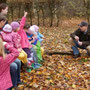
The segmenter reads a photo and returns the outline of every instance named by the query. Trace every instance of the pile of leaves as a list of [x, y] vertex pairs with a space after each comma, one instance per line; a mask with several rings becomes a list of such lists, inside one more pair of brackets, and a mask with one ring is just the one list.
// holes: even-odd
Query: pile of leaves
[[[82, 53], [82, 54], [80, 58], [75, 59], [70, 55], [51, 55], [53, 56], [47, 55], [47, 53], [43, 55], [44, 62], [42, 63], [42, 67], [38, 68], [40, 69], [33, 70], [29, 73], [26, 73], [25, 70], [22, 70], [21, 75], [21, 79], [24, 84], [19, 86], [20, 90], [39, 90], [72, 90], [90, 90], [90, 58], [87, 54], [86, 56], [86, 51], [82, 50], [79, 51]], [[77, 27], [74, 26], [70, 27], [66, 27], [66, 29], [63, 25], [62, 27], [54, 27], [50, 28], [46, 27], [40, 27], [40, 32], [45, 36], [45, 40], [43, 41], [43, 45], [44, 49], [50, 52], [55, 51], [59, 52], [64, 51], [69, 52], [71, 50], [69, 42], [69, 38], [70, 38], [69, 34], [74, 31]]]

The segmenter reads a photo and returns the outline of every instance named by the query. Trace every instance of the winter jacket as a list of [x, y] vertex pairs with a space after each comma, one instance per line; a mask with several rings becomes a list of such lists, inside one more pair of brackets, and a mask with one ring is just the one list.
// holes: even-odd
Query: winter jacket
[[78, 29], [74, 32], [70, 34], [70, 35], [74, 40], [76, 35], [77, 36], [79, 37], [79, 41], [81, 41], [83, 46], [85, 46], [85, 47], [89, 45], [90, 45], [90, 26], [88, 26], [88, 29], [86, 33], [81, 31], [80, 27], [79, 29]]
[[11, 87], [12, 87], [12, 83], [10, 73], [10, 64], [14, 61], [15, 61], [19, 54], [19, 53], [15, 48], [11, 47], [8, 48], [9, 47], [7, 47], [9, 50], [11, 53], [6, 55], [5, 59], [4, 60], [2, 56], [0, 56], [0, 90], [5, 90]]
[[22, 49], [20, 41], [21, 41], [21, 39], [20, 35], [16, 32], [9, 32], [11, 33], [3, 32], [2, 30], [1, 35], [1, 36], [4, 42], [5, 41], [6, 42], [13, 47], [17, 48], [15, 49], [20, 49], [21, 50]]
[[[24, 28], [25, 23], [26, 19], [25, 17], [22, 17], [20, 24], [20, 28], [18, 32], [17, 32], [21, 37], [21, 44], [22, 48], [29, 48], [30, 46], [30, 42], [29, 44], [28, 38], [23, 28]], [[31, 45], [31, 47], [32, 47], [32, 46]]]

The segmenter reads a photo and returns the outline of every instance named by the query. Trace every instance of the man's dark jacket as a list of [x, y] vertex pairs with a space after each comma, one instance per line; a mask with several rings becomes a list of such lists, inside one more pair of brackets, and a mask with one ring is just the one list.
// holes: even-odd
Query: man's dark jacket
[[90, 45], [90, 25], [88, 25], [88, 29], [86, 33], [85, 33], [80, 30], [80, 28], [74, 32], [70, 34], [70, 35], [74, 40], [76, 35], [77, 36], [79, 37], [79, 42], [80, 40], [83, 44], [82, 45], [86, 47], [89, 45]]

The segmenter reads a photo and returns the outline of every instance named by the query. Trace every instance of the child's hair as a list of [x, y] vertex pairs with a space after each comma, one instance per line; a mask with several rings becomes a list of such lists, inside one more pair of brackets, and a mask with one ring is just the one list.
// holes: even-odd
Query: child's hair
[[7, 20], [6, 16], [1, 13], [0, 14], [0, 23], [2, 21], [6, 21]]
[[14, 21], [11, 23], [12, 30], [15, 31], [16, 31], [17, 27], [18, 29], [20, 25], [18, 22]]
[[1, 38], [0, 39], [0, 56], [4, 57], [2, 58], [5, 59], [5, 55], [3, 42]]
[[4, 9], [9, 6], [5, 3], [1, 3], [0, 6], [0, 11], [1, 13], [3, 8]]
[[29, 29], [30, 27], [30, 25], [26, 23], [25, 22], [24, 29]]

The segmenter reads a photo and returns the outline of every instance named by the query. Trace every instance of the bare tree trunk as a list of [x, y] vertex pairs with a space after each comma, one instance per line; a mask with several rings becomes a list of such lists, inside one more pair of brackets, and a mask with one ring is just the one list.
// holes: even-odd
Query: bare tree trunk
[[57, 14], [57, 6], [55, 2], [54, 14], [55, 20], [57, 24], [58, 19]]
[[50, 14], [50, 27], [52, 27], [53, 23], [53, 10], [51, 6], [49, 4]]
[[29, 13], [30, 21], [30, 25], [32, 25], [32, 13], [30, 9]]
[[19, 8], [18, 18], [20, 18], [21, 12], [20, 13], [21, 7], [22, 4], [18, 2], [18, 10]]
[[43, 26], [45, 26], [44, 20], [45, 20], [44, 12], [44, 8], [41, 8], [43, 16]]
[[10, 1], [9, 7], [10, 9], [12, 21], [14, 20], [14, 10], [15, 12], [16, 6], [17, 6], [15, 1]]
[[58, 11], [56, 11], [55, 16], [56, 24], [57, 28], [59, 25], [59, 21], [60, 17], [59, 19], [60, 15], [60, 12]]
[[50, 27], [53, 25], [53, 21], [55, 9], [55, 2], [57, 1], [53, 0], [48, 0], [48, 3], [50, 11]]
[[45, 1], [44, 3], [42, 2], [40, 3], [39, 4], [39, 9], [41, 10], [42, 14], [42, 19], [43, 23], [42, 21], [44, 27], [45, 24], [44, 23], [45, 15], [44, 17], [45, 12], [44, 14], [45, 5]]
[[90, 0], [87, 0], [87, 19], [90, 26]]
[[25, 3], [25, 8], [29, 13], [29, 15], [30, 25], [32, 25], [32, 7], [33, 9], [31, 0], [27, 0], [29, 1]]
[[51, 13], [51, 15], [50, 19], [51, 19], [50, 23], [50, 27], [52, 27], [53, 23], [53, 13]]
[[54, 14], [56, 22], [56, 26], [58, 27], [59, 26], [60, 14], [61, 14], [60, 11], [61, 5], [62, 7], [63, 0], [59, 0], [61, 1], [57, 0], [55, 3], [54, 12]]
[[37, 9], [37, 6], [38, 0], [33, 0], [33, 10], [36, 20], [38, 18], [37, 11], [36, 7]]
[[14, 6], [13, 8], [13, 3], [10, 3], [10, 7], [9, 5], [11, 14], [12, 22], [13, 20], [13, 15], [14, 17], [13, 12]]
[[13, 6], [11, 9], [12, 20], [13, 22]]
[[59, 16], [57, 20], [57, 25], [56, 25], [58, 28], [59, 24], [59, 18], [60, 20]]
[[84, 6], [86, 6], [87, 0], [83, 0], [84, 4]]
[[39, 25], [39, 11], [37, 11], [37, 13], [38, 19], [37, 17], [38, 23], [38, 27]]
[[6, 3], [8, 1], [6, 0], [0, 0], [0, 3]]
[[84, 4], [84, 7], [86, 7], [86, 17], [88, 21], [88, 22], [90, 26], [90, 0], [83, 0]]

